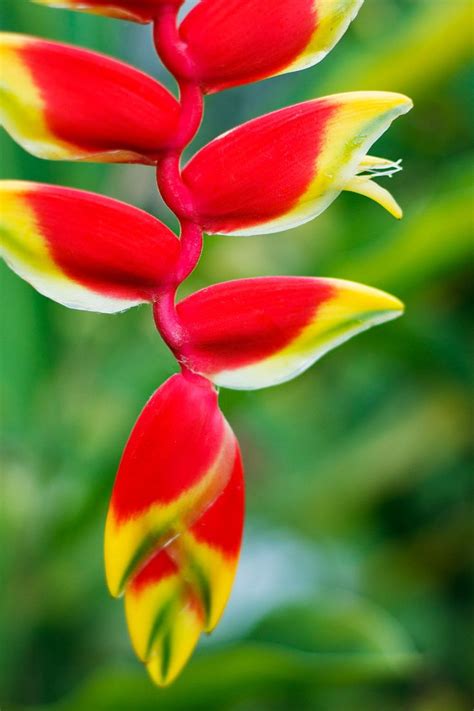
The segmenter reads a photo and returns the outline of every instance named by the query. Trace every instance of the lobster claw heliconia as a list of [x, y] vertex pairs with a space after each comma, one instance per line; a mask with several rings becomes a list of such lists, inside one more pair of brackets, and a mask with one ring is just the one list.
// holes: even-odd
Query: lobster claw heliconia
[[184, 19], [179, 29], [180, 36], [186, 45], [195, 65], [197, 78], [206, 94], [234, 86], [309, 67], [322, 60], [342, 36], [362, 5], [363, 0], [201, 0]]
[[39, 158], [89, 161], [155, 163], [161, 152], [170, 145], [177, 132], [180, 110], [177, 100], [158, 82], [143, 72], [107, 56], [68, 45], [13, 33], [0, 33], [0, 57], [2, 84], [0, 95], [0, 123], [23, 148]]
[[125, 593], [126, 613], [130, 634], [136, 653], [146, 664], [153, 679], [161, 686], [170, 683], [180, 671], [194, 648], [201, 633], [211, 631], [218, 622], [230, 594], [241, 544], [244, 498], [242, 464], [237, 440], [218, 407], [216, 391], [210, 382], [198, 376], [178, 374], [172, 377], [156, 391], [140, 415], [124, 451], [113, 490], [105, 531], [105, 562], [108, 585], [114, 597]]
[[161, 222], [147, 213], [124, 203], [93, 193], [64, 187], [21, 181], [0, 181], [0, 254], [14, 271], [44, 295], [68, 307], [105, 313], [115, 313], [144, 302], [151, 302], [158, 291], [174, 278], [180, 254], [180, 243], [176, 236]]
[[375, 288], [339, 279], [282, 276], [236, 280], [213, 285], [190, 295], [177, 305], [178, 314], [190, 336], [176, 355], [183, 365], [225, 387], [239, 389], [256, 389], [278, 384], [296, 377], [329, 351], [355, 335], [373, 326], [398, 317], [403, 311], [403, 305], [397, 298]]
[[373, 181], [373, 177], [389, 175], [400, 170], [399, 162], [366, 155], [372, 145], [388, 128], [395, 119], [411, 109], [412, 101], [399, 93], [362, 91], [338, 94], [290, 106], [245, 123], [211, 141], [193, 156], [183, 171], [183, 178], [194, 198], [194, 208], [206, 232], [239, 235], [270, 233], [291, 228], [313, 219], [329, 206], [343, 190], [362, 193], [377, 202], [397, 218], [402, 217], [401, 209], [388, 191]]

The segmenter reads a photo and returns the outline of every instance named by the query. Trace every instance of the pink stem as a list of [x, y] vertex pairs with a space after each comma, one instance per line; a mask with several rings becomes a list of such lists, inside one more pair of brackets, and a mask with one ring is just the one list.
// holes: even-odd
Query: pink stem
[[[164, 287], [155, 297], [153, 308], [153, 313], [156, 326], [164, 340], [173, 352], [181, 350], [187, 339], [188, 334], [177, 313], [175, 301], [177, 286], [185, 280], [194, 269], [199, 260], [202, 249], [202, 231], [199, 226], [194, 223], [182, 220], [181, 225], [181, 252], [176, 271], [176, 282]], [[181, 364], [182, 370], [186, 367]]]
[[167, 151], [161, 158], [158, 163], [157, 170], [157, 181], [160, 192], [165, 202], [173, 213], [181, 220], [187, 220], [196, 221], [197, 216], [195, 211], [193, 197], [191, 192], [182, 179], [180, 167], [180, 153], [173, 151]]
[[159, 8], [155, 17], [154, 32], [155, 47], [161, 59], [170, 72], [177, 79], [184, 79], [197, 84], [197, 74], [194, 62], [189, 54], [187, 46], [182, 40], [179, 34], [177, 26], [177, 22], [178, 6], [165, 4]]
[[181, 230], [181, 251], [176, 273], [178, 283], [182, 283], [192, 272], [199, 261], [201, 255], [203, 244], [203, 235], [201, 227], [193, 222], [185, 220], [180, 220]]
[[197, 83], [181, 78], [177, 78], [180, 95], [181, 114], [177, 137], [176, 138], [177, 148], [181, 151], [190, 143], [198, 131], [202, 121], [204, 110], [204, 105], [202, 91]]
[[159, 293], [155, 298], [153, 309], [153, 314], [156, 326], [166, 343], [173, 352], [181, 347], [186, 339], [186, 333], [176, 311], [175, 302], [176, 286], [171, 285]]
[[156, 295], [153, 310], [156, 325], [164, 340], [173, 352], [178, 352], [189, 336], [177, 313], [175, 299], [177, 287], [191, 274], [198, 262], [202, 251], [202, 231], [195, 208], [192, 193], [182, 180], [180, 163], [183, 150], [196, 134], [202, 121], [204, 107], [202, 94], [197, 80], [193, 62], [188, 53], [186, 44], [181, 40], [177, 27], [177, 6], [165, 4], [156, 14], [154, 34], [157, 51], [163, 62], [175, 77], [179, 85], [181, 112], [180, 121], [173, 147], [161, 155], [157, 167], [157, 183], [164, 201], [179, 219], [181, 231], [181, 250], [173, 281]]

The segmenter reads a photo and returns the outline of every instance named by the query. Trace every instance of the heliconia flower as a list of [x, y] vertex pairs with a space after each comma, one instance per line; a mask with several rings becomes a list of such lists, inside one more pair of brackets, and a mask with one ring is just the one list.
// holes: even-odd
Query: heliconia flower
[[342, 36], [362, 5], [363, 0], [201, 0], [185, 18], [180, 27], [180, 33], [196, 66], [196, 76], [205, 92], [210, 93], [233, 86], [312, 66], [322, 60]]
[[150, 22], [155, 16], [157, 11], [160, 6], [169, 5], [180, 6], [185, 0], [33, 0], [35, 3], [54, 7], [91, 12], [96, 14], [119, 18], [142, 23]]
[[233, 583], [241, 544], [244, 501], [243, 472], [239, 453], [237, 448], [233, 471], [224, 490], [216, 500], [190, 528], [186, 529], [166, 547], [159, 550], [132, 579], [125, 592], [126, 615], [131, 638], [136, 653], [146, 664], [151, 677], [159, 685], [169, 684], [182, 669], [203, 631], [209, 632], [215, 627], [226, 605]]
[[188, 333], [188, 340], [177, 355], [178, 359], [190, 369], [205, 376], [218, 385], [239, 389], [255, 389], [270, 386], [289, 380], [304, 371], [327, 352], [351, 337], [371, 327], [399, 316], [403, 310], [403, 303], [383, 291], [340, 279], [297, 277], [262, 277], [227, 282], [214, 285], [192, 294], [177, 305], [178, 314]]
[[71, 308], [113, 313], [144, 302], [152, 303], [157, 329], [180, 363], [182, 373], [170, 377], [152, 396], [139, 416], [123, 452], [111, 497], [104, 534], [105, 573], [112, 596], [124, 596], [127, 623], [134, 650], [156, 684], [166, 686], [179, 674], [202, 635], [212, 631], [222, 615], [231, 592], [241, 547], [244, 515], [243, 467], [237, 439], [219, 408], [215, 384], [238, 389], [256, 389], [288, 381], [349, 337], [402, 314], [403, 303], [383, 291], [340, 279], [296, 277], [262, 277], [216, 284], [175, 303], [176, 290], [199, 261], [203, 232], [239, 235], [279, 232], [317, 217], [343, 190], [366, 195], [400, 218], [402, 211], [393, 196], [372, 179], [401, 171], [400, 162], [368, 155], [369, 148], [412, 103], [405, 95], [385, 92], [360, 92], [339, 94], [291, 106], [246, 123], [208, 143], [180, 170], [183, 148], [194, 137], [202, 117], [202, 95], [312, 66], [324, 58], [345, 32], [364, 0], [198, 0], [178, 27], [177, 15], [185, 0], [33, 0], [39, 4], [95, 13], [142, 23], [155, 22], [155, 43], [161, 58], [179, 85], [180, 102], [153, 78], [105, 55], [34, 37], [0, 32], [0, 123], [28, 151], [39, 158], [111, 162], [134, 162], [155, 165], [162, 195], [180, 222], [181, 240], [153, 216], [124, 203], [85, 191], [21, 181], [0, 181], [0, 254], [15, 272], [43, 294]]
[[180, 241], [165, 225], [147, 213], [124, 203], [92, 193], [63, 187], [18, 181], [0, 181], [0, 253], [12, 269], [44, 295], [68, 307], [109, 313], [120, 311], [146, 301], [151, 301], [159, 288], [173, 278], [180, 252]]
[[389, 175], [400, 170], [399, 163], [366, 155], [371, 146], [387, 129], [394, 119], [410, 110], [413, 102], [404, 95], [386, 92], [353, 92], [334, 95], [288, 107], [248, 122], [211, 141], [192, 158], [183, 171], [183, 179], [193, 195], [195, 211], [204, 230], [210, 233], [241, 235], [276, 232], [300, 225], [319, 215], [344, 190], [361, 193], [376, 201], [397, 217], [401, 216], [401, 210], [389, 192], [372, 181], [376, 175]]
[[[124, 451], [113, 490], [106, 526], [105, 539], [105, 555], [106, 575], [110, 591], [115, 596], [120, 595], [127, 585], [154, 552], [172, 543], [179, 548], [182, 537], [184, 554], [188, 549], [195, 562], [192, 572], [204, 576], [202, 584], [208, 592], [212, 581], [212, 570], [207, 574], [205, 562], [201, 564], [199, 559], [206, 544], [215, 545], [211, 532], [208, 541], [206, 530], [201, 531], [196, 525], [203, 515], [222, 493], [229, 482], [235, 469], [241, 472], [240, 460], [236, 438], [218, 407], [216, 391], [210, 382], [198, 376], [175, 375], [159, 388], [144, 408], [134, 428]], [[213, 620], [218, 601], [211, 603], [207, 592], [203, 601], [206, 619]], [[213, 564], [210, 558], [208, 562], [211, 569]]]
[[42, 39], [11, 33], [0, 33], [0, 60], [2, 75], [2, 86], [0, 94], [0, 120], [3, 126], [22, 147], [39, 158], [115, 162], [138, 162], [153, 164], [164, 149], [170, 146], [177, 132], [180, 110], [178, 102], [163, 86], [146, 74], [121, 62], [97, 53]]

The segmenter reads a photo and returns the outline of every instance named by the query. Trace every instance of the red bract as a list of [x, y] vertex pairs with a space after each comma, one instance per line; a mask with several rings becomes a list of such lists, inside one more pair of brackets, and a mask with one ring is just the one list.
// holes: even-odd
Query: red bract
[[[128, 625], [138, 656], [149, 665], [152, 676], [160, 683], [168, 683], [179, 671], [197, 642], [201, 631], [213, 629], [221, 614], [230, 592], [240, 548], [243, 520], [243, 474], [237, 441], [217, 405], [217, 393], [208, 380], [195, 376], [175, 375], [158, 390], [145, 407], [133, 430], [124, 452], [112, 494], [105, 535], [105, 559], [108, 584], [112, 595], [119, 595], [125, 590]], [[158, 630], [154, 621], [164, 618]]]
[[312, 66], [323, 59], [344, 33], [362, 4], [362, 0], [201, 0], [184, 20], [179, 30], [181, 37], [187, 45], [196, 68], [196, 74], [204, 91], [209, 93], [237, 85]]
[[172, 281], [180, 256], [180, 242], [167, 227], [147, 213], [123, 203], [95, 194], [63, 187], [18, 181], [2, 181], [0, 185], [0, 200], [2, 207], [0, 221], [3, 237], [2, 253], [12, 269], [45, 295], [69, 307], [110, 313], [123, 310], [139, 303], [153, 300], [167, 282]]
[[37, 38], [5, 33], [0, 35], [0, 55], [2, 66], [3, 121], [6, 128], [25, 149], [42, 158], [56, 159], [154, 163], [161, 152], [171, 144], [178, 130], [180, 107], [175, 98], [159, 83], [147, 75], [123, 63], [97, 53]]
[[230, 595], [241, 544], [244, 508], [243, 471], [238, 441], [220, 410], [213, 383], [232, 388], [252, 389], [274, 385], [296, 376], [331, 349], [365, 329], [400, 315], [404, 307], [397, 298], [373, 288], [332, 278], [269, 277], [218, 283], [176, 303], [176, 290], [196, 266], [201, 253], [203, 232], [243, 235], [283, 230], [314, 218], [345, 190], [368, 196], [399, 218], [402, 211], [391, 194], [372, 179], [400, 171], [400, 163], [366, 154], [395, 118], [412, 108], [408, 97], [386, 92], [355, 92], [335, 95], [288, 107], [244, 124], [210, 142], [181, 170], [181, 154], [198, 130], [203, 115], [203, 94], [309, 66], [321, 60], [347, 29], [363, 0], [201, 0], [178, 27], [177, 12], [182, 0], [36, 0], [41, 3], [153, 23], [158, 54], [176, 78], [180, 92], [179, 102], [153, 78], [124, 64], [95, 53], [44, 40], [9, 34], [0, 36], [0, 56], [3, 71], [0, 113], [3, 125], [24, 148], [38, 157], [73, 160], [128, 161], [155, 164], [161, 195], [180, 221], [180, 239], [151, 215], [115, 200], [73, 189], [8, 180], [0, 186], [3, 210], [0, 216], [1, 250], [8, 265], [40, 292], [70, 307], [112, 313], [143, 302], [151, 302], [156, 326], [182, 369], [156, 391], [139, 417], [123, 453], [112, 494], [105, 531], [106, 578], [112, 595], [124, 595], [127, 620], [133, 647], [157, 685], [167, 685], [181, 672], [201, 634], [215, 628]]
[[411, 101], [403, 95], [385, 92], [355, 92], [331, 96], [295, 105], [253, 120], [213, 140], [193, 157], [183, 171], [183, 179], [194, 198], [193, 208], [199, 216], [200, 223], [207, 232], [243, 235], [284, 230], [307, 221], [321, 213], [344, 190], [352, 190], [355, 176], [363, 171], [367, 152], [376, 139], [386, 130], [393, 120], [411, 108]]
[[190, 337], [175, 354], [186, 367], [206, 376], [219, 385], [240, 389], [256, 389], [283, 382], [300, 374], [327, 352], [352, 336], [374, 325], [394, 318], [402, 312], [403, 306], [397, 298], [376, 289], [337, 279], [319, 279], [299, 277], [264, 277], [217, 284], [194, 294], [178, 304], [177, 311]]
[[157, 545], [163, 546], [172, 541], [183, 526], [188, 527], [197, 520], [224, 489], [230, 478], [236, 454], [235, 438], [218, 408], [216, 391], [208, 380], [196, 376], [191, 380], [181, 375], [175, 375], [156, 392], [144, 409], [132, 433], [121, 462], [114, 487], [106, 531], [106, 565], [109, 587], [114, 594], [120, 594], [130, 578]]

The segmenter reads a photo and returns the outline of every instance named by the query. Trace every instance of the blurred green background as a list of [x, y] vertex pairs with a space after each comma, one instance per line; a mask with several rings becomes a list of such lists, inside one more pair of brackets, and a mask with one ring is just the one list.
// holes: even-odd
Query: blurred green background
[[[121, 603], [108, 598], [102, 567], [102, 533], [109, 495], [121, 450], [136, 417], [149, 395], [176, 367], [159, 339], [146, 306], [115, 317], [69, 311], [41, 297], [1, 265], [2, 489], [1, 493], [2, 623], [0, 707], [5, 711], [26, 708], [66, 711], [194, 711], [312, 711], [463, 711], [472, 708], [472, 502], [469, 466], [469, 234], [472, 229], [473, 185], [469, 172], [472, 143], [472, 74], [468, 66], [474, 7], [470, 0], [367, 0], [357, 20], [335, 50], [315, 68], [209, 97], [204, 125], [192, 149], [241, 121], [299, 100], [344, 90], [375, 89], [408, 92], [416, 109], [398, 121], [377, 145], [374, 154], [403, 159], [405, 170], [389, 185], [406, 210], [400, 224], [372, 202], [347, 192], [317, 220], [284, 234], [251, 238], [207, 237], [203, 259], [182, 293], [229, 278], [268, 274], [301, 274], [349, 278], [392, 291], [407, 303], [406, 317], [360, 336], [332, 353], [297, 380], [276, 388], [249, 393], [222, 391], [221, 404], [241, 440], [246, 465], [248, 509], [242, 559], [235, 589], [222, 624], [212, 637], [203, 641], [183, 676], [166, 691], [154, 688], [130, 650]], [[37, 7], [22, 0], [3, 0], [2, 27], [66, 41], [119, 56], [174, 86], [151, 50], [150, 29], [108, 19]], [[136, 166], [106, 166], [44, 162], [31, 157], [1, 134], [2, 177], [38, 180], [98, 191], [145, 208], [174, 227], [174, 220], [156, 194], [153, 169]]]

